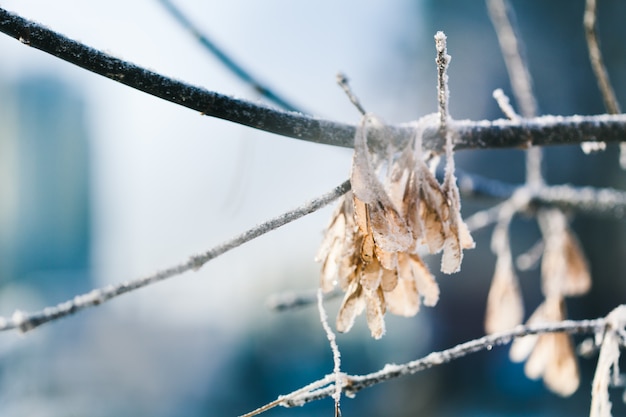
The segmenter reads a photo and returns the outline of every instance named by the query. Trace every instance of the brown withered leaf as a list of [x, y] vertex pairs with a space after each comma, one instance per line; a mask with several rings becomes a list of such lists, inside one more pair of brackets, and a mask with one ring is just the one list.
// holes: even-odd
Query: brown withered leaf
[[418, 255], [412, 253], [409, 258], [410, 267], [417, 285], [418, 291], [420, 295], [423, 299], [426, 306], [432, 306], [436, 305], [439, 299], [440, 290], [434, 276], [430, 272], [427, 267]]
[[[577, 360], [574, 351], [570, 336], [564, 333], [544, 333], [546, 334], [526, 336], [515, 340], [511, 348], [510, 355], [511, 359], [518, 362], [528, 358], [525, 365], [525, 374], [532, 379], [543, 378], [545, 385], [552, 391], [562, 396], [569, 396], [578, 388], [580, 379]], [[528, 324], [548, 323], [562, 321], [565, 317], [565, 306], [562, 298], [553, 297], [545, 300], [538, 308], [528, 321]]]
[[366, 315], [367, 321], [372, 337], [379, 339], [384, 335], [385, 331], [384, 315], [386, 310], [384, 293], [380, 287], [376, 290], [372, 290], [364, 289], [365, 302], [366, 306]]
[[405, 221], [400, 214], [391, 204], [390, 199], [386, 204], [380, 200], [372, 204], [367, 205], [369, 216], [369, 224], [373, 233], [375, 242], [381, 249], [391, 252], [397, 252], [404, 251], [413, 245], [413, 237]]
[[361, 284], [365, 290], [374, 291], [381, 285], [382, 275], [383, 270], [380, 264], [375, 257], [372, 262], [362, 265], [362, 270], [359, 276], [359, 279]]
[[575, 236], [570, 230], [566, 230], [564, 248], [564, 252], [566, 261], [567, 269], [566, 273], [567, 277], [564, 288], [564, 295], [570, 296], [581, 295], [586, 293], [590, 290], [592, 281], [587, 260], [583, 253], [579, 243]]
[[369, 215], [367, 205], [361, 200], [353, 194], [351, 193], [353, 200], [353, 207], [354, 219], [361, 233], [365, 235], [370, 234], [369, 219]]
[[402, 202], [403, 211], [405, 214], [407, 223], [415, 242], [421, 241], [424, 234], [424, 229], [423, 220], [421, 216], [420, 209], [421, 205], [420, 200], [420, 192], [417, 183], [415, 172], [412, 171], [407, 182]]
[[391, 270], [387, 269], [383, 269], [383, 272], [381, 278], [381, 287], [385, 292], [389, 292], [395, 289], [398, 283], [398, 274], [397, 267]]
[[394, 252], [386, 251], [377, 246], [375, 248], [375, 254], [382, 267], [388, 270], [397, 270], [397, 261], [398, 253]]
[[552, 359], [547, 365], [543, 378], [546, 385], [550, 390], [564, 397], [572, 395], [577, 389], [580, 383], [580, 378], [578, 364], [570, 335], [563, 333], [544, 334], [549, 337], [547, 344], [550, 343], [552, 351], [551, 355]]
[[380, 199], [381, 194], [385, 193], [382, 185], [378, 179], [375, 170], [372, 164], [367, 138], [369, 130], [372, 124], [379, 122], [371, 115], [364, 115], [362, 118], [355, 135], [354, 148], [351, 177], [351, 184], [353, 192], [359, 199], [365, 203], [370, 204]]
[[397, 315], [408, 317], [414, 316], [419, 311], [420, 305], [420, 299], [415, 279], [411, 278], [406, 279], [404, 278], [398, 278], [396, 287], [391, 291], [385, 293], [385, 298], [387, 303], [387, 307], [390, 312]]
[[336, 321], [336, 327], [339, 332], [348, 332], [353, 326], [356, 316], [362, 313], [365, 307], [365, 303], [363, 295], [363, 289], [358, 280], [353, 280], [347, 290], [339, 310]]
[[360, 257], [364, 263], [368, 263], [372, 262], [375, 258], [375, 242], [372, 234], [368, 234], [363, 236], [362, 243], [360, 249]]
[[520, 292], [518, 279], [514, 271], [510, 254], [499, 256], [496, 262], [495, 270], [487, 300], [487, 304], [485, 320], [485, 331], [489, 334], [508, 330], [522, 323], [524, 311], [522, 298]]
[[[527, 325], [562, 321], [565, 317], [564, 305], [562, 299], [557, 297], [544, 300], [536, 309], [526, 322]], [[537, 342], [539, 335], [528, 335], [514, 340], [510, 350], [510, 359], [515, 362], [522, 362], [528, 358]]]
[[576, 238], [569, 229], [565, 215], [557, 209], [544, 209], [539, 212], [538, 218], [544, 239], [545, 246], [541, 265], [542, 279], [542, 291], [546, 297], [559, 296], [575, 296], [587, 293], [591, 286], [591, 279], [587, 261]]
[[345, 256], [346, 247], [349, 243], [351, 232], [348, 230], [353, 222], [351, 210], [347, 212], [345, 203], [346, 199], [344, 195], [338, 207], [333, 215], [331, 222], [327, 229], [324, 239], [316, 256], [316, 261], [323, 261], [321, 275], [321, 288], [325, 293], [333, 289], [340, 275], [340, 266]]
[[440, 270], [445, 273], [451, 274], [459, 271], [463, 256], [461, 245], [458, 234], [458, 230], [453, 227], [449, 227], [447, 234], [446, 232], [441, 261], [441, 266]]
[[429, 206], [427, 202], [420, 200], [420, 215], [423, 226], [423, 230], [422, 243], [427, 244], [428, 250], [431, 254], [436, 253], [442, 250], [445, 242], [445, 236], [443, 228], [443, 224], [437, 212], [433, 207]]

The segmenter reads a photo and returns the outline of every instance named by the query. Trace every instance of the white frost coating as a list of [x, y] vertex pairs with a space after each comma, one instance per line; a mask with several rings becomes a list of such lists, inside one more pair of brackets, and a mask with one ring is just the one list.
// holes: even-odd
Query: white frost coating
[[341, 372], [341, 355], [336, 340], [336, 336], [332, 330], [328, 323], [328, 317], [323, 304], [323, 292], [321, 288], [319, 288], [317, 294], [318, 308], [320, 316], [320, 321], [329, 341], [333, 357], [334, 367], [333, 372], [335, 388], [334, 392], [332, 396], [335, 402], [335, 409], [340, 410], [340, 401], [343, 385], [343, 375]]
[[606, 318], [606, 330], [599, 355], [598, 362], [592, 385], [592, 399], [591, 404], [590, 417], [612, 417], [611, 410], [612, 406], [609, 396], [608, 389], [611, 384], [617, 385], [620, 379], [619, 370], [620, 346], [620, 338], [617, 332], [621, 331], [623, 332], [626, 325], [626, 305], [621, 305], [612, 311]]
[[22, 328], [28, 319], [27, 314], [24, 312], [20, 310], [16, 310], [11, 316], [11, 320], [14, 324], [16, 328]]
[[73, 300], [75, 306], [81, 306], [89, 304], [99, 304], [105, 301], [103, 297], [103, 291], [100, 289], [94, 289], [88, 293], [76, 296]]

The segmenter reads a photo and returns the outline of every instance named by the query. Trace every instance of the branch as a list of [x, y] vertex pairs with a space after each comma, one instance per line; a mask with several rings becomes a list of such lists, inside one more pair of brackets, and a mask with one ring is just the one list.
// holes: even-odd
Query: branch
[[587, 0], [586, 3], [583, 21], [584, 25], [586, 39], [588, 47], [591, 64], [607, 111], [611, 114], [617, 114], [621, 112], [620, 107], [611, 84], [608, 73], [602, 55], [600, 48], [596, 22], [597, 10], [596, 0]]
[[240, 79], [251, 86], [255, 91], [281, 108], [294, 112], [303, 112], [294, 105], [267, 86], [261, 82], [249, 72], [236, 62], [213, 41], [196, 26], [191, 21], [182, 11], [169, 0], [158, 0], [159, 2], [174, 19], [185, 29], [205, 48], [219, 60], [223, 65]]
[[346, 181], [330, 192], [311, 201], [294, 210], [287, 212], [260, 225], [256, 226], [226, 242], [198, 255], [192, 256], [183, 262], [145, 277], [97, 289], [85, 294], [77, 296], [70, 300], [34, 313], [25, 313], [18, 310], [10, 318], [0, 317], [0, 331], [15, 329], [25, 332], [33, 329], [45, 323], [65, 317], [87, 308], [96, 306], [116, 297], [192, 270], [197, 270], [209, 261], [253, 239], [313, 212], [328, 204], [350, 190], [350, 181]]
[[[576, 211], [578, 213], [584, 213], [623, 218], [626, 213], [626, 192], [611, 188], [580, 187], [569, 185], [542, 185], [539, 189], [529, 190], [527, 199], [530, 204], [537, 206], [547, 206]], [[522, 189], [525, 185], [513, 184], [487, 178], [474, 174], [470, 174], [459, 170], [457, 172], [460, 190], [465, 197], [473, 197], [482, 196], [503, 199], [509, 198], [517, 191]]]
[[[440, 365], [447, 363], [473, 353], [485, 350], [490, 350], [495, 346], [509, 344], [513, 338], [536, 334], [562, 332], [573, 334], [595, 334], [603, 332], [607, 324], [607, 320], [603, 318], [593, 320], [567, 321], [530, 326], [520, 325], [509, 331], [499, 333], [482, 337], [439, 352], [433, 352], [420, 359], [399, 365], [389, 364], [379, 371], [364, 375], [343, 375], [342, 390], [347, 396], [353, 397], [360, 390], [401, 376], [413, 374]], [[306, 390], [300, 389], [290, 394], [281, 396], [270, 404], [288, 407], [301, 406], [307, 403], [325, 398], [333, 395], [336, 388], [331, 378], [326, 377], [309, 385], [312, 389]], [[270, 407], [262, 407], [265, 411]]]
[[[319, 143], [351, 148], [356, 129], [354, 125], [325, 120], [297, 113], [283, 111], [248, 101], [237, 99], [185, 83], [148, 70], [139, 66], [104, 53], [0, 8], [0, 31], [18, 40], [26, 45], [43, 51], [82, 68], [170, 102], [195, 110], [203, 114], [284, 136]], [[454, 149], [505, 148], [579, 143], [587, 141], [619, 141], [626, 137], [626, 115], [601, 115], [597, 116], [547, 116], [516, 121], [500, 120], [490, 121], [448, 120], [448, 127], [456, 131]], [[438, 122], [425, 128], [424, 145], [427, 150], [442, 151], [446, 140], [440, 136]], [[408, 143], [414, 134], [414, 125], [409, 123], [397, 126], [390, 126], [385, 134], [399, 144]]]

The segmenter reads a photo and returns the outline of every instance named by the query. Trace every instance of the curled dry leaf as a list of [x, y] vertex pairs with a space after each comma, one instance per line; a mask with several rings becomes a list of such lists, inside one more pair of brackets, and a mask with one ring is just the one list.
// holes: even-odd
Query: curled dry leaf
[[[378, 338], [384, 334], [384, 315], [387, 310], [394, 314], [410, 316], [418, 313], [422, 298], [425, 305], [434, 306], [439, 298], [439, 288], [434, 278], [418, 254], [419, 247], [426, 247], [432, 254], [443, 250], [441, 271], [445, 273], [452, 273], [459, 270], [462, 258], [462, 250], [474, 247], [473, 239], [461, 217], [459, 196], [454, 177], [448, 175], [443, 187], [436, 179], [433, 172], [421, 158], [421, 133], [424, 127], [418, 126], [416, 144], [401, 151], [386, 149], [387, 155], [378, 155], [370, 143], [373, 136], [379, 141], [384, 124], [373, 115], [365, 115], [356, 131], [351, 179], [352, 192], [345, 195], [333, 216], [316, 259], [322, 262], [322, 290], [328, 291], [338, 284], [346, 291], [337, 319], [338, 331], [349, 331], [357, 315], [365, 310], [369, 328], [373, 337]], [[423, 124], [431, 118], [423, 118]]]
[[[563, 333], [546, 333], [539, 335], [531, 335], [516, 339], [511, 347], [510, 354], [511, 361], [520, 362], [526, 360], [525, 369], [525, 374], [532, 379], [542, 378], [547, 388], [562, 396], [568, 396], [574, 393], [579, 386], [580, 380], [578, 365], [570, 335]], [[565, 319], [565, 307], [563, 298], [553, 297], [545, 300], [530, 317], [527, 324], [534, 324], [558, 322]]]
[[602, 336], [600, 353], [592, 385], [592, 395], [590, 417], [612, 417], [611, 409], [612, 405], [609, 398], [608, 388], [612, 384], [617, 385], [620, 378], [619, 366], [620, 352], [620, 337], [617, 333], [621, 331], [623, 332], [626, 325], [626, 305], [621, 305], [612, 311], [607, 317], [607, 329]]
[[564, 214], [556, 209], [545, 209], [540, 211], [538, 218], [545, 244], [541, 267], [542, 277], [542, 289], [545, 297], [560, 296], [575, 296], [587, 293], [591, 286], [591, 279], [588, 264], [578, 241], [569, 228]]
[[494, 333], [508, 330], [522, 323], [524, 311], [522, 297], [520, 292], [518, 279], [514, 271], [510, 254], [504, 255], [498, 257], [492, 282], [487, 300], [487, 305], [485, 321], [485, 328], [487, 333]]

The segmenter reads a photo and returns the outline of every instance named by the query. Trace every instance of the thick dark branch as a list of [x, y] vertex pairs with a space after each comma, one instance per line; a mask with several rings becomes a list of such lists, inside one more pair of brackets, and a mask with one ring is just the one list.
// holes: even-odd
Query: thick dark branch
[[340, 146], [351, 147], [355, 130], [353, 126], [318, 119], [298, 113], [281, 111], [265, 106], [247, 101], [237, 99], [213, 92], [167, 77], [94, 49], [21, 17], [0, 8], [0, 31], [18, 40], [24, 44], [43, 51], [92, 72], [168, 101], [200, 112], [204, 114], [284, 136]]
[[[204, 114], [280, 135], [313, 142], [351, 148], [356, 126], [316, 118], [298, 113], [282, 111], [255, 103], [230, 97], [172, 79], [107, 54], [65, 37], [49, 29], [0, 8], [0, 31], [18, 40], [24, 44], [43, 51], [87, 70], [155, 96], [200, 112]], [[536, 146], [579, 143], [587, 141], [620, 141], [626, 137], [626, 115], [602, 115], [600, 116], [543, 117], [513, 121], [502, 120], [490, 121], [449, 121], [449, 129], [456, 130], [455, 149], [527, 147], [531, 143]], [[407, 124], [389, 128], [386, 137], [399, 144], [408, 142], [414, 131], [413, 125]], [[436, 124], [427, 128], [424, 137], [424, 144], [427, 149], [442, 150], [444, 142]]]

